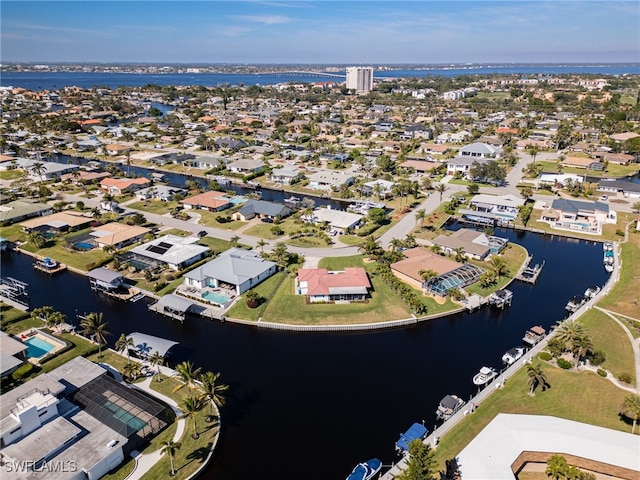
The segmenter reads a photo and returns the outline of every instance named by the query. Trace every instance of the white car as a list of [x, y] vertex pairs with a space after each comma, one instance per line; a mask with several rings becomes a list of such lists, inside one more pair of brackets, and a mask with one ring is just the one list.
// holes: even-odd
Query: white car
[[606, 201], [608, 200], [608, 196], [606, 195], [602, 195], [599, 200], [602, 201]]

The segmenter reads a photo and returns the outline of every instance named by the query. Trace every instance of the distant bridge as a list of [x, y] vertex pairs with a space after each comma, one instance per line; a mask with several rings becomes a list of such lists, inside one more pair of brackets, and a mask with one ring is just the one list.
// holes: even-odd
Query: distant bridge
[[256, 73], [256, 75], [266, 75], [289, 76], [293, 75], [298, 76], [321, 77], [338, 78], [342, 79], [346, 78], [346, 75], [330, 73], [313, 71], [303, 71], [292, 70], [288, 71], [276, 71], [264, 72]]

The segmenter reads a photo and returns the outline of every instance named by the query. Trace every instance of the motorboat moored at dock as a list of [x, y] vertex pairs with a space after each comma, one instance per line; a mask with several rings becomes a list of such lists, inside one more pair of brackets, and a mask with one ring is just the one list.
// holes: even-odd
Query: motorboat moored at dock
[[497, 376], [496, 370], [491, 367], [483, 366], [477, 374], [473, 378], [473, 383], [476, 385], [481, 386], [486, 384], [490, 381]]
[[590, 299], [594, 297], [602, 290], [599, 286], [590, 286], [585, 290], [584, 295], [585, 299]]
[[428, 431], [426, 427], [420, 423], [414, 423], [405, 433], [401, 434], [400, 439], [396, 443], [396, 449], [401, 453], [408, 452], [409, 448], [409, 444], [414, 440], [418, 439], [421, 440], [427, 435]]
[[524, 347], [515, 347], [510, 349], [502, 356], [502, 360], [504, 364], [511, 365], [514, 363], [524, 355], [525, 349]]
[[455, 395], [446, 395], [439, 403], [436, 411], [436, 415], [437, 419], [442, 420], [448, 420], [452, 416], [464, 406], [466, 402], [459, 397]]
[[525, 335], [522, 340], [529, 345], [532, 346], [536, 344], [542, 340], [546, 334], [546, 330], [540, 326], [534, 326], [526, 331]]
[[347, 478], [347, 480], [369, 480], [373, 478], [380, 470], [382, 466], [382, 462], [378, 459], [374, 458], [358, 464]]
[[585, 298], [583, 297], [577, 296], [573, 296], [568, 302], [565, 307], [566, 310], [572, 313], [578, 310], [585, 302]]

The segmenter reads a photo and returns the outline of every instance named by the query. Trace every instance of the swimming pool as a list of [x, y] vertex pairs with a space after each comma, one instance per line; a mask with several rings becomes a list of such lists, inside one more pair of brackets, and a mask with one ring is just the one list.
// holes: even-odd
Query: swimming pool
[[33, 358], [38, 359], [42, 357], [52, 351], [55, 347], [57, 346], [41, 338], [36, 336], [32, 336], [24, 340], [23, 343], [27, 345], [27, 358]]
[[109, 410], [113, 412], [113, 416], [123, 423], [136, 431], [142, 430], [148, 423], [140, 419], [134, 415], [126, 411], [126, 410], [110, 401], [107, 401], [104, 405]]
[[90, 250], [94, 248], [94, 244], [87, 242], [78, 242], [74, 244], [75, 249], [78, 250], [82, 251], [86, 251]]
[[222, 305], [226, 304], [230, 299], [229, 297], [225, 295], [220, 293], [207, 291], [208, 292], [206, 292], [202, 294], [202, 298], [210, 302]]

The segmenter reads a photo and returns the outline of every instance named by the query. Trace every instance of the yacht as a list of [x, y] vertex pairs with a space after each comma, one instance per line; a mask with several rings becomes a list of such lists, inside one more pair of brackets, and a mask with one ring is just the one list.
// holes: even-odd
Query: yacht
[[497, 376], [496, 370], [490, 367], [483, 366], [480, 370], [473, 378], [473, 384], [480, 386], [484, 385], [488, 383]]
[[523, 356], [525, 351], [525, 347], [514, 347], [506, 352], [502, 357], [502, 362], [508, 365], [511, 365]]
[[523, 336], [523, 341], [529, 345], [532, 346], [536, 344], [543, 339], [546, 334], [546, 330], [540, 326], [533, 326], [526, 332], [524, 338]]

